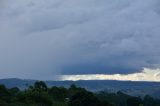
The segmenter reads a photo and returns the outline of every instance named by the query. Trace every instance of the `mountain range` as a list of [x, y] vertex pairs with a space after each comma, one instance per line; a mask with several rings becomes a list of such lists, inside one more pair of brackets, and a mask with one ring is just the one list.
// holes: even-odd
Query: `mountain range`
[[[146, 95], [150, 95], [156, 98], [160, 98], [160, 82], [151, 82], [133, 81], [125, 81], [107, 80], [81, 80], [77, 81], [44, 81], [49, 87], [53, 86], [57, 86], [58, 87], [62, 86], [67, 88], [71, 86], [69, 85], [75, 84], [77, 86], [86, 88], [88, 90], [95, 92], [103, 91], [113, 93], [119, 91], [121, 91], [128, 94], [136, 96], [140, 96], [142, 97]], [[7, 88], [17, 87], [23, 90], [29, 86], [29, 85], [33, 85], [36, 81], [37, 80], [18, 79], [16, 78], [13, 78], [9, 79], [0, 79], [0, 84], [4, 84]]]

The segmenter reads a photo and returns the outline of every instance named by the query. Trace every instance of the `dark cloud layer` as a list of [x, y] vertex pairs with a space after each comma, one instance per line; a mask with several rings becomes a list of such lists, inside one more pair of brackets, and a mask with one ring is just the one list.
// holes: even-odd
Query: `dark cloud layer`
[[62, 73], [63, 74], [88, 74], [107, 73], [111, 74], [116, 73], [126, 74], [140, 71], [145, 67], [152, 68], [159, 67], [160, 61], [160, 20], [160, 0], [99, 0], [101, 1], [93, 0], [28, 0], [6, 0], [2, 10], [1, 7], [0, 16], [0, 67], [1, 77], [14, 77], [18, 76], [28, 78], [52, 78], [53, 75]]

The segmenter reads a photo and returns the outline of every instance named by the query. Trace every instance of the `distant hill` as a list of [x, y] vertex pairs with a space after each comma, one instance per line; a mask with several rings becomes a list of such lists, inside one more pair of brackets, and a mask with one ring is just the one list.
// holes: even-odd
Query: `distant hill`
[[[45, 81], [48, 86], [63, 86], [68, 88], [71, 84], [76, 84], [77, 86], [86, 88], [88, 90], [96, 92], [100, 91], [113, 92], [121, 91], [128, 94], [136, 96], [143, 96], [147, 94], [151, 95], [155, 97], [160, 98], [160, 82], [146, 82], [128, 81], [124, 81], [106, 80], [82, 80], [78, 81]], [[24, 89], [28, 87], [29, 85], [33, 85], [36, 80], [26, 80], [11, 78], [13, 79], [0, 79], [0, 84], [4, 84], [6, 87], [10, 88], [15, 87], [19, 87], [20, 89]]]

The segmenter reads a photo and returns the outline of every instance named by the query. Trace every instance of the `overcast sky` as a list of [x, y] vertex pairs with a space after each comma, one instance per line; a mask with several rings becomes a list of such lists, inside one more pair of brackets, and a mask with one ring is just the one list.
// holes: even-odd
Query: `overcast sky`
[[160, 0], [0, 0], [0, 78], [16, 77], [20, 78], [37, 79], [54, 79], [56, 74], [71, 75], [102, 74], [130, 74], [142, 72], [144, 68], [153, 69], [158, 69], [160, 65]]

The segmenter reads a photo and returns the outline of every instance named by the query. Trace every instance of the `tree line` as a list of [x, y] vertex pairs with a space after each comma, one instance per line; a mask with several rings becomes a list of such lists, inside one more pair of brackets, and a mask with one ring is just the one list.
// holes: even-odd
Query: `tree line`
[[77, 86], [73, 84], [68, 88], [62, 87], [54, 87], [56, 86], [51, 87], [47, 87], [47, 85], [42, 81], [38, 81], [33, 84], [35, 85], [30, 86], [26, 89], [24, 90], [20, 90], [20, 89], [16, 87], [12, 88], [7, 88], [3, 85], [0, 85], [0, 106], [160, 106], [160, 100], [158, 99], [156, 99], [148, 95], [147, 94], [144, 98], [128, 95], [122, 92], [113, 93], [101, 92], [95, 93], [88, 91], [85, 89]]

